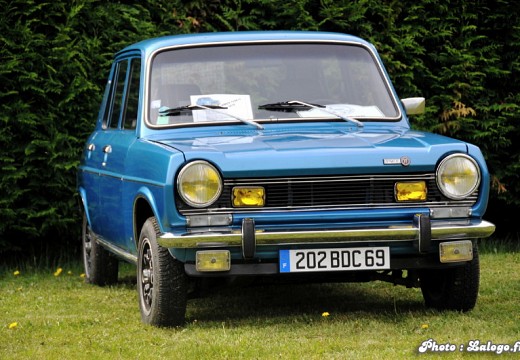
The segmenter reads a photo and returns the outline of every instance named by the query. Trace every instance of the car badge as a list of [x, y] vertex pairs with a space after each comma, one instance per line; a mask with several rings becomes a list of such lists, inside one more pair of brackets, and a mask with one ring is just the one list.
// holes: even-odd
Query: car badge
[[389, 158], [383, 159], [384, 166], [385, 165], [397, 165], [408, 166], [412, 163], [411, 162], [410, 158], [406, 156], [402, 156], [401, 158]]

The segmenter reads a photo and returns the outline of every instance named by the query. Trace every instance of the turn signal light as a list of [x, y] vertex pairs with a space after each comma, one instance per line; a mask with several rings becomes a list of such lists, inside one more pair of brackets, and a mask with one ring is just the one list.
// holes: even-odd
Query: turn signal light
[[445, 263], [465, 261], [469, 261], [473, 259], [473, 249], [472, 242], [468, 240], [461, 240], [463, 241], [444, 242], [439, 244], [439, 254], [441, 263]]
[[230, 256], [230, 252], [227, 250], [210, 250], [206, 251], [196, 251], [196, 270], [202, 272], [229, 271], [231, 266]]

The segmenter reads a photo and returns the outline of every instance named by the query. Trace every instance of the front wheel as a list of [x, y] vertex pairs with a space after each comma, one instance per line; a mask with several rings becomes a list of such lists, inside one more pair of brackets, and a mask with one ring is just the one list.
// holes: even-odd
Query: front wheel
[[187, 302], [187, 282], [183, 264], [172, 257], [168, 250], [158, 245], [157, 240], [159, 229], [156, 219], [152, 217], [147, 219], [141, 231], [138, 247], [138, 258], [137, 281], [140, 311], [143, 322], [154, 326], [165, 327], [180, 326], [184, 325]]
[[82, 232], [82, 246], [83, 260], [86, 280], [90, 283], [101, 286], [115, 284], [118, 279], [118, 270], [119, 264], [118, 259], [113, 256], [97, 242], [96, 237], [89, 225], [87, 219], [86, 214], [83, 215]]
[[474, 244], [473, 251], [473, 259], [462, 266], [438, 270], [422, 270], [419, 276], [421, 288], [426, 306], [440, 310], [453, 310], [466, 312], [474, 308], [478, 296], [480, 273], [479, 257], [477, 248]]

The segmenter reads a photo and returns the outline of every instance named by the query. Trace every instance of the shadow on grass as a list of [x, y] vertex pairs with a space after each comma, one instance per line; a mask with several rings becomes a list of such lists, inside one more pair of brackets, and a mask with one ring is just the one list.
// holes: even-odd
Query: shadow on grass
[[208, 322], [238, 321], [257, 322], [260, 317], [264, 323], [279, 317], [307, 318], [305, 317], [320, 318], [325, 311], [337, 317], [343, 316], [348, 317], [369, 316], [394, 318], [397, 313], [410, 312], [421, 312], [426, 310], [420, 292], [405, 288], [399, 289], [389, 284], [377, 282], [375, 283], [342, 283], [320, 284], [251, 284], [244, 286], [233, 285], [225, 287], [217, 291], [213, 291], [200, 298], [191, 299], [188, 303], [188, 321], [193, 320]]
[[[206, 326], [221, 326], [221, 322], [230, 321], [249, 323], [258, 323], [260, 318], [263, 324], [273, 321], [280, 322], [280, 318], [304, 319], [309, 318], [319, 319], [325, 311], [337, 317], [368, 317], [389, 318], [395, 321], [396, 314], [409, 313], [419, 314], [429, 310], [425, 308], [420, 290], [408, 289], [403, 286], [394, 286], [385, 282], [349, 283], [285, 283], [262, 279], [241, 278], [231, 282], [214, 278], [211, 283], [190, 294], [188, 302], [187, 323], [195, 321], [205, 323]], [[136, 291], [136, 277], [134, 273], [126, 271], [119, 276], [118, 286]]]

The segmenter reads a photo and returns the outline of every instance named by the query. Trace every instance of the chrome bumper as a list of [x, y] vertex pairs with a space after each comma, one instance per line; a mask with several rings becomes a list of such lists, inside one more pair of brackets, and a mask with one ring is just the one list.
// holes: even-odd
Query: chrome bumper
[[439, 220], [431, 221], [428, 216], [416, 215], [412, 224], [382, 227], [349, 229], [326, 230], [276, 231], [256, 230], [253, 219], [244, 219], [241, 231], [232, 232], [220, 231], [189, 233], [178, 235], [170, 233], [163, 233], [158, 238], [159, 245], [168, 248], [201, 248], [231, 246], [241, 246], [252, 250], [257, 245], [286, 245], [307, 243], [320, 244], [328, 244], [369, 241], [374, 242], [417, 241], [420, 252], [428, 248], [431, 240], [440, 241], [458, 239], [473, 239], [489, 237], [495, 231], [495, 225], [487, 221], [476, 219], [443, 221]]

